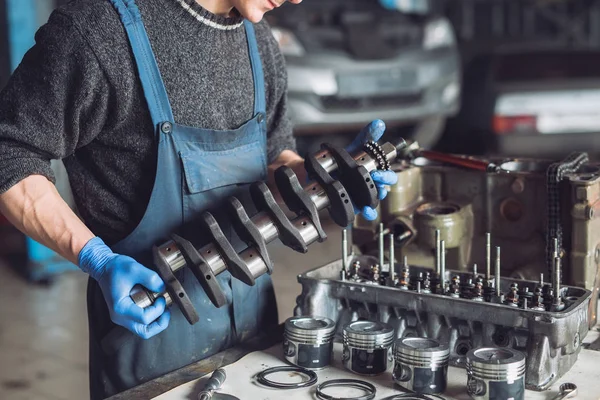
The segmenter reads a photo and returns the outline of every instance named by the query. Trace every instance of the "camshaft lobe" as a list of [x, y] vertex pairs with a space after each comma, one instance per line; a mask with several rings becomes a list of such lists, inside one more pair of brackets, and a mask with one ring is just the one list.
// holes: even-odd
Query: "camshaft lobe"
[[[181, 250], [174, 241], [170, 241], [155, 249], [155, 255], [161, 258], [170, 268], [174, 272], [186, 266], [186, 260]], [[269, 213], [262, 211], [250, 218], [266, 244], [281, 236], [275, 222]], [[292, 225], [296, 228], [303, 241], [307, 246], [320, 239], [318, 221], [313, 221], [308, 215], [301, 215], [291, 221]], [[246, 264], [252, 276], [256, 278], [269, 272], [269, 267], [255, 246], [250, 246], [240, 253], [240, 257]], [[228, 266], [214, 243], [210, 243], [198, 250], [207, 265], [215, 276], [226, 270]], [[319, 211], [327, 207], [332, 203], [325, 190], [318, 182], [313, 182], [302, 189], [310, 196], [310, 200]], [[154, 302], [154, 300], [167, 293], [152, 293], [140, 286], [136, 286], [132, 291], [131, 295], [136, 304], [142, 307], [146, 307]], [[327, 173], [336, 171], [339, 166], [329, 150], [324, 150], [313, 156]], [[378, 168], [378, 160], [366, 152], [362, 151], [352, 157], [357, 165], [364, 168], [368, 173]], [[397, 149], [402, 148], [407, 144], [403, 141], [397, 146], [387, 142], [380, 147], [387, 161], [393, 161], [397, 154]], [[169, 300], [171, 296], [167, 296]]]

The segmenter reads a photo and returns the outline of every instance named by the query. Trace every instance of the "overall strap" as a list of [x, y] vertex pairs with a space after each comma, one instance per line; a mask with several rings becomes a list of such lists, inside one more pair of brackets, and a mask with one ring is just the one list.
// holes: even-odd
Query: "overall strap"
[[146, 31], [142, 21], [140, 12], [134, 0], [109, 0], [117, 11], [126, 30], [134, 56], [142, 86], [154, 126], [157, 127], [164, 122], [174, 122], [172, 110], [164, 84]]
[[254, 87], [254, 92], [255, 96], [254, 103], [254, 115], [261, 113], [265, 114], [266, 112], [265, 83], [264, 85], [264, 74], [257, 43], [256, 36], [253, 24], [249, 21], [245, 19], [244, 22], [245, 27], [252, 70], [253, 71]]

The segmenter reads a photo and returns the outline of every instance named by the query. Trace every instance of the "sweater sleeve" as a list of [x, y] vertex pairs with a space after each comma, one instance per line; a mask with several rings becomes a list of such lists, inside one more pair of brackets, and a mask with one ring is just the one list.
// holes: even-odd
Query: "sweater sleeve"
[[36, 34], [36, 43], [26, 55], [0, 94], [0, 180], [0, 193], [4, 192], [23, 179], [34, 174], [42, 175], [54, 182], [54, 178], [50, 165], [50, 159], [61, 159], [73, 154], [76, 149], [86, 145], [100, 133], [109, 110], [109, 89], [107, 81], [94, 54], [69, 17], [58, 12], [54, 12], [47, 23]]
[[274, 38], [267, 22], [263, 21], [257, 25], [260, 32], [258, 36], [261, 41], [260, 45], [266, 48], [265, 53], [268, 53], [268, 57], [263, 57], [263, 67], [267, 81], [267, 97], [268, 101], [267, 108], [267, 148], [268, 162], [271, 163], [277, 158], [282, 151], [287, 149], [296, 151], [296, 143], [293, 134], [293, 128], [292, 123], [288, 115], [287, 78], [287, 71], [285, 61]]

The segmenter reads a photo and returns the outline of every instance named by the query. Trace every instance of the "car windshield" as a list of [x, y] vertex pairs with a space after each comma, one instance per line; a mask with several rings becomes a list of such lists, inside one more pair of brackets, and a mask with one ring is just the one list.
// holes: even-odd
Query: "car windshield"
[[309, 54], [330, 53], [344, 53], [358, 59], [382, 59], [395, 57], [408, 47], [418, 45], [422, 37], [423, 17], [384, 9], [377, 0], [310, 0], [298, 6], [286, 4], [268, 14], [268, 21], [273, 26], [286, 29], [294, 33]]

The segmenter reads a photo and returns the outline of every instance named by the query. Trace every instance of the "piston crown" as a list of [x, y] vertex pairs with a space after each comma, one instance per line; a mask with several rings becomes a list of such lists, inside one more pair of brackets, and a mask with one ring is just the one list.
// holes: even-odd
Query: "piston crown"
[[437, 340], [429, 338], [410, 337], [407, 337], [396, 340], [394, 347], [394, 359], [398, 362], [416, 367], [431, 367], [447, 365], [450, 353], [448, 345], [444, 344]]
[[318, 344], [324, 342], [330, 342], [335, 334], [335, 330], [336, 326], [335, 322], [328, 318], [320, 317], [299, 316], [287, 319], [285, 323], [285, 336], [287, 339], [309, 344]]
[[467, 357], [467, 372], [477, 378], [498, 381], [511, 381], [524, 376], [526, 367], [526, 361], [525, 356], [522, 352], [509, 348], [504, 348], [484, 347], [486, 348], [473, 349], [468, 352]]
[[394, 339], [394, 329], [389, 325], [381, 322], [369, 321], [355, 321], [346, 326], [343, 333], [344, 344], [354, 347], [368, 350], [383, 347], [390, 347]]

